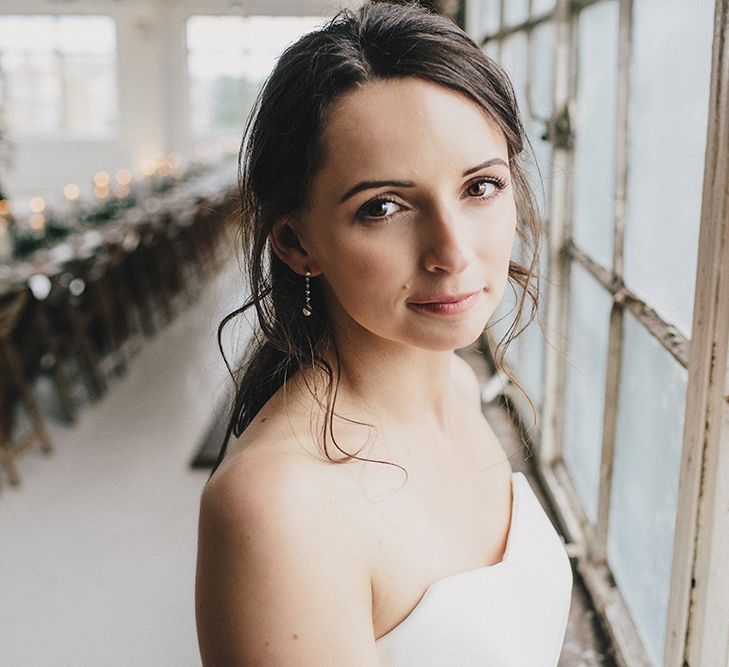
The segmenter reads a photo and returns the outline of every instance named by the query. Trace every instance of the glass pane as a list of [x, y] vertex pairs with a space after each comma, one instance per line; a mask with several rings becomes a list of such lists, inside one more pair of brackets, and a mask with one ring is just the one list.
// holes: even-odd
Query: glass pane
[[529, 140], [533, 149], [533, 154], [534, 161], [529, 163], [528, 172], [528, 181], [533, 191], [540, 214], [544, 220], [548, 216], [550, 200], [550, 183], [552, 168], [552, 145], [543, 138], [545, 130], [544, 124], [539, 121], [534, 120], [524, 122], [528, 133]]
[[[521, 296], [521, 288], [515, 284], [512, 288], [512, 281], [507, 281], [502, 300], [490, 319], [489, 324], [489, 333], [495, 345], [503, 337], [512, 326], [517, 314], [518, 301]], [[521, 383], [524, 367], [524, 354], [523, 349], [524, 342], [529, 335], [536, 335], [531, 329], [538, 329], [537, 323], [533, 323], [509, 345], [505, 359]], [[526, 254], [526, 249], [519, 236], [515, 235], [512, 247], [511, 257], [512, 261], [518, 262], [524, 266], [528, 265], [531, 260], [531, 256]], [[527, 315], [531, 306], [531, 301], [527, 298], [522, 316], [514, 331], [526, 324]], [[533, 383], [541, 383], [541, 377], [536, 377]], [[537, 375], [542, 375], [540, 370]]]
[[536, 16], [547, 11], [554, 9], [557, 0], [532, 0], [531, 11], [531, 16]]
[[[517, 338], [514, 344], [518, 349], [518, 365], [515, 369], [517, 374], [517, 379], [523, 386], [534, 405], [535, 409], [539, 415], [543, 404], [544, 386], [543, 364], [544, 360], [544, 335], [540, 327], [540, 319], [544, 319], [545, 302], [542, 298], [537, 316]], [[525, 322], [531, 307], [531, 301], [527, 300], [525, 304], [525, 316], [523, 322]]]
[[553, 104], [554, 70], [554, 24], [550, 21], [541, 24], [530, 33], [530, 69], [529, 73], [530, 81], [531, 104], [530, 112], [536, 118], [547, 119], [551, 116]]
[[324, 17], [210, 16], [193, 16], [188, 19], [187, 28], [189, 91], [192, 130], [196, 136], [219, 135], [225, 133], [239, 135], [260, 86], [283, 50], [303, 34], [326, 22]]
[[108, 16], [1, 16], [0, 21], [0, 68], [9, 133], [19, 139], [49, 135], [87, 139], [108, 138], [117, 123], [116, 41], [115, 22]]
[[506, 0], [504, 6], [504, 17], [506, 26], [512, 26], [528, 19], [529, 15], [529, 0]]
[[501, 0], [480, 0], [471, 4], [475, 5], [468, 10], [474, 12], [473, 36], [477, 42], [481, 42], [484, 36], [493, 34], [499, 30], [500, 24], [500, 8]]
[[483, 49], [487, 56], [489, 56], [493, 60], [497, 62], [499, 61], [499, 42], [496, 40], [492, 40], [487, 42]]
[[116, 38], [115, 23], [111, 17], [103, 16], [73, 16], [69, 17], [57, 17], [58, 26], [57, 41], [58, 48], [66, 54], [92, 53], [112, 55], [116, 52]]
[[630, 313], [626, 311], [613, 476], [608, 544], [608, 562], [652, 661], [662, 666], [676, 512], [687, 373], [640, 324]]
[[552, 144], [543, 138], [547, 130], [547, 122], [552, 113], [554, 76], [554, 26], [552, 22], [546, 22], [534, 29], [530, 35], [529, 75], [530, 95], [529, 103], [531, 120], [525, 119], [526, 125], [538, 167], [531, 176], [530, 181], [535, 192], [543, 217], [547, 217], [550, 202], [551, 156]]
[[518, 32], [504, 39], [502, 44], [501, 57], [500, 63], [506, 71], [510, 78], [515, 91], [519, 108], [522, 116], [526, 116], [528, 108], [526, 102], [527, 58], [527, 36], [525, 32]]
[[[546, 281], [542, 281], [538, 313], [525, 330], [516, 337], [509, 347], [506, 358], [517, 379], [529, 396], [537, 413], [541, 411], [543, 399], [543, 363], [544, 335], [540, 326], [540, 319], [544, 318], [546, 300], [544, 290]], [[505, 313], [514, 308], [504, 320], [502, 335], [516, 316], [516, 299], [513, 297], [511, 287], [507, 286], [504, 302], [509, 304], [509, 308], [499, 312]], [[512, 259], [528, 267], [532, 258], [517, 236], [513, 245]], [[526, 325], [531, 309], [531, 300], [526, 298], [518, 329]], [[545, 265], [547, 256], [546, 244], [542, 243], [540, 249], [541, 274], [545, 274]], [[521, 295], [520, 288], [517, 293]], [[530, 413], [527, 418], [531, 420]]]
[[[516, 290], [511, 288], [511, 284], [507, 282], [502, 299], [492, 315], [487, 326], [489, 338], [493, 341], [492, 349], [495, 353], [496, 346], [505, 335], [515, 318], [517, 305]], [[505, 359], [508, 364], [514, 368], [518, 367], [517, 347], [513, 344], [509, 346]], [[512, 253], [512, 256], [517, 257], [516, 253]]]
[[625, 283], [648, 302], [664, 318], [690, 337], [701, 204], [701, 196], [707, 125], [714, 3], [707, 0], [696, 2], [689, 0], [636, 0], [633, 7], [634, 29], [631, 80], [629, 174], [625, 247]]
[[573, 236], [577, 245], [606, 267], [612, 266], [613, 224], [613, 201], [615, 182], [615, 134], [618, 45], [618, 2], [611, 1], [591, 6], [581, 11], [579, 20], [578, 96], [575, 121], [574, 196]]
[[549, 274], [549, 260], [547, 230], [547, 224], [543, 219], [542, 224], [542, 236], [540, 248], [540, 309], [543, 317], [546, 317], [545, 311], [546, 309], [546, 302], [549, 297], [549, 284], [547, 278]]
[[14, 16], [10, 15], [0, 17], [0, 42], [3, 52], [20, 51], [35, 51], [48, 52], [52, 51], [56, 40], [57, 30], [57, 24], [53, 16]]
[[[527, 393], [534, 406], [538, 424], [543, 403], [543, 355], [544, 349], [542, 332], [536, 319], [530, 324], [526, 330], [519, 335], [514, 344], [518, 346], [518, 360], [517, 379]], [[532, 417], [531, 408], [528, 408], [527, 416], [528, 418], [527, 427], [532, 428]]]
[[573, 263], [571, 268], [569, 345], [566, 363], [564, 460], [587, 516], [593, 523], [596, 519], [601, 456], [609, 323], [612, 300], [608, 292], [580, 265]]
[[60, 64], [66, 95], [62, 106], [63, 112], [62, 127], [79, 135], [95, 132], [111, 132], [117, 124], [117, 88], [113, 62], [86, 56], [71, 56], [63, 59]]

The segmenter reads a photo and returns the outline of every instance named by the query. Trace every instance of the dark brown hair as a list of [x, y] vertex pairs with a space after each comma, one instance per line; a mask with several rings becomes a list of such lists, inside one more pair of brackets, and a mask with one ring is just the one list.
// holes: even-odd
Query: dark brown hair
[[[242, 201], [240, 227], [251, 299], [223, 319], [218, 330], [218, 342], [222, 353], [221, 331], [231, 319], [254, 307], [258, 325], [241, 366], [233, 374], [236, 390], [225, 439], [213, 472], [223, 459], [231, 434], [239, 436], [273, 394], [298, 370], [313, 367], [323, 370], [328, 380], [325, 400], [321, 402], [326, 415], [321, 444], [329, 461], [328, 439], [346, 456], [341, 462], [360, 457], [340, 449], [333, 436], [333, 419], [339, 376], [337, 349], [321, 293], [312, 280], [311, 297], [314, 315], [302, 317], [302, 279], [273, 253], [267, 240], [275, 222], [282, 216], [296, 212], [305, 205], [310, 184], [322, 161], [321, 135], [329, 109], [336, 100], [367, 81], [416, 76], [464, 95], [485, 110], [503, 132], [508, 148], [518, 218], [517, 232], [523, 247], [532, 252], [529, 266], [510, 261], [508, 281], [520, 289], [515, 320], [497, 345], [494, 361], [500, 369], [507, 346], [531, 322], [536, 312], [539, 290], [538, 273], [540, 220], [526, 174], [525, 148], [529, 147], [512, 86], [506, 74], [452, 20], [410, 2], [368, 2], [356, 11], [344, 10], [323, 27], [304, 36], [285, 50], [260, 92], [247, 123], [239, 157], [239, 182]], [[518, 329], [527, 295], [532, 305], [528, 320]]]

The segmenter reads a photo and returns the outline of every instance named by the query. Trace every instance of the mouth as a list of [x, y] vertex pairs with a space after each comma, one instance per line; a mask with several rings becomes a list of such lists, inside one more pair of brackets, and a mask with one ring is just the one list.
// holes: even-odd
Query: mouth
[[415, 305], [426, 305], [440, 303], [456, 303], [477, 294], [482, 290], [477, 290], [470, 292], [457, 295], [448, 295], [428, 297], [417, 301], [411, 301], [410, 304]]
[[453, 314], [462, 312], [470, 308], [480, 297], [482, 290], [478, 290], [473, 292], [465, 293], [458, 295], [446, 295], [429, 297], [421, 300], [408, 302], [407, 306], [418, 311], [439, 314]]

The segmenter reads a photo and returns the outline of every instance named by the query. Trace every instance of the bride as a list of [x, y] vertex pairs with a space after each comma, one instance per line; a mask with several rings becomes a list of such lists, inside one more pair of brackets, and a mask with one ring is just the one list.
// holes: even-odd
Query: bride
[[[529, 295], [536, 305], [535, 272], [540, 225], [525, 175], [525, 135], [507, 75], [450, 20], [409, 3], [374, 2], [341, 14], [287, 48], [267, 82], [247, 126], [241, 155], [242, 231], [252, 298], [224, 321], [254, 306], [259, 328], [244, 364], [229, 429], [238, 439], [222, 453], [201, 498], [196, 589], [198, 636], [204, 665], [300, 665], [323, 666], [425, 665], [556, 666], [569, 610], [572, 575], [564, 548], [522, 474], [515, 472], [482, 412], [477, 378], [454, 351], [477, 341], [502, 298], [508, 279], [521, 288], [520, 313]], [[535, 252], [528, 268], [510, 260], [515, 233]]]

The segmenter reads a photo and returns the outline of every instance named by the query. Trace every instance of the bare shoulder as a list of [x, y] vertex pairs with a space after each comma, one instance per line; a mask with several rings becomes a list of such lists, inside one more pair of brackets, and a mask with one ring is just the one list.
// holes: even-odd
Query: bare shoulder
[[307, 665], [337, 664], [377, 665], [371, 611], [371, 587], [367, 558], [355, 530], [348, 530], [346, 500], [337, 489], [336, 477], [325, 468], [327, 464], [279, 447], [244, 449], [214, 474], [201, 497], [196, 584], [196, 612], [200, 649], [204, 665], [239, 664], [266, 665], [294, 664]]

